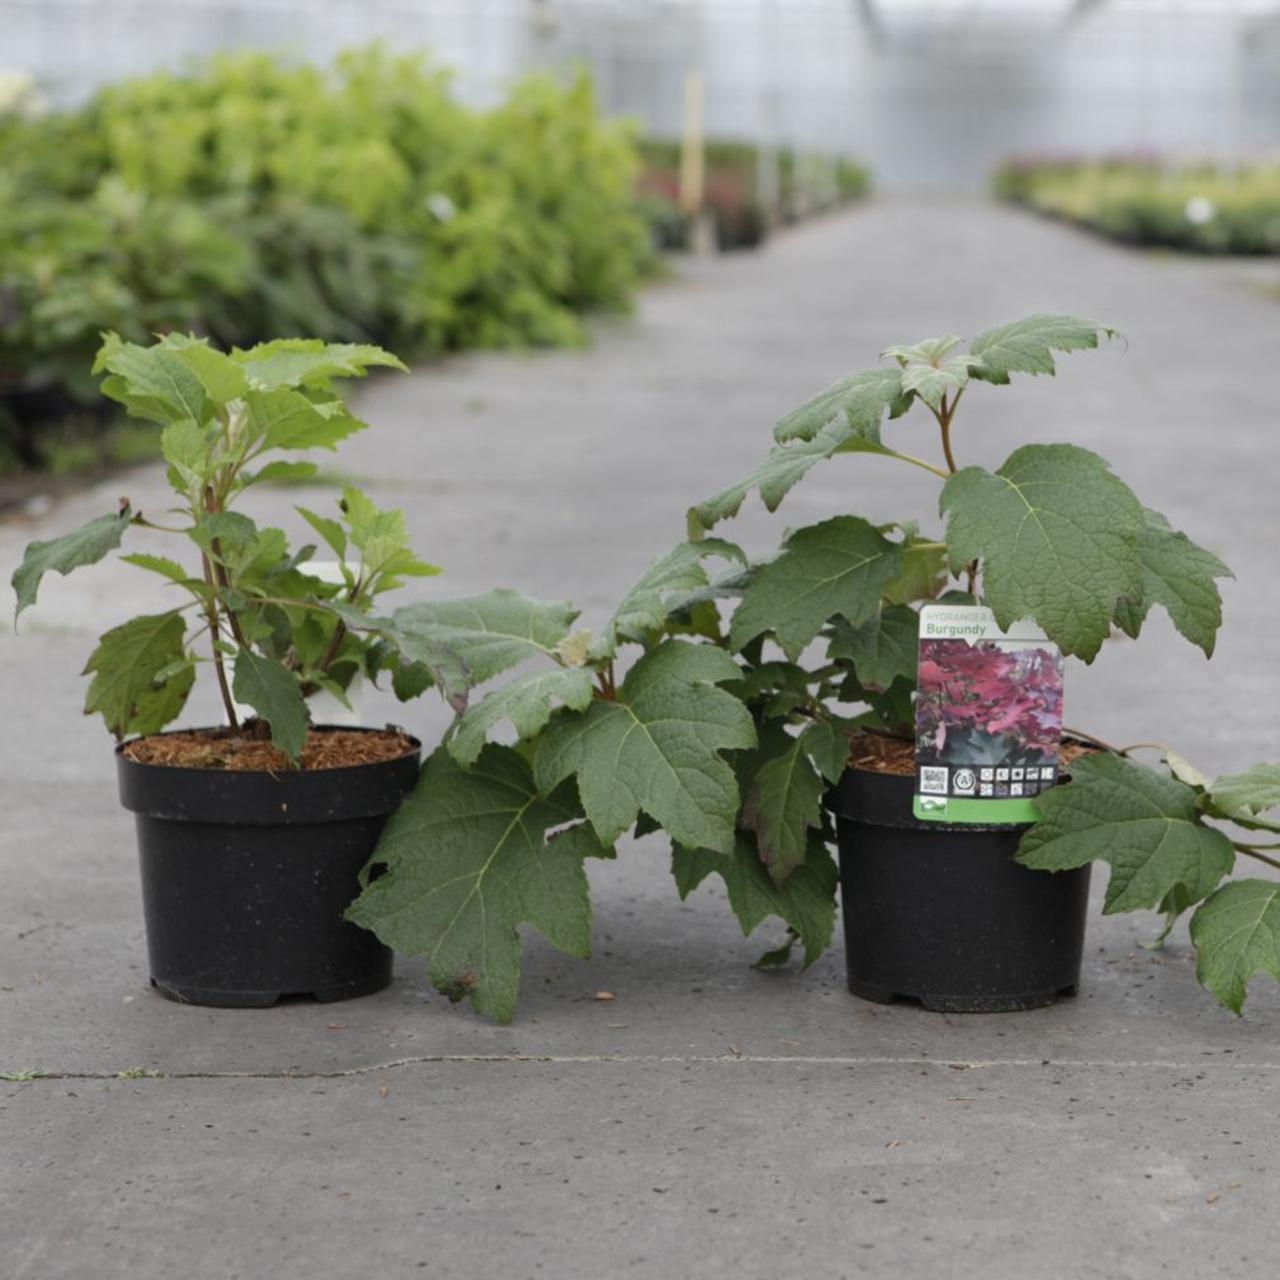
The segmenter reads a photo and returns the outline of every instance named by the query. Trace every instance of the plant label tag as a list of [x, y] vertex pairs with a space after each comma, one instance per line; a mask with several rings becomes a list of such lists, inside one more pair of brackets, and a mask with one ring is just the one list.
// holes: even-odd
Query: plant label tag
[[1063, 698], [1063, 656], [1036, 625], [1023, 621], [1002, 632], [988, 607], [933, 604], [921, 608], [915, 717], [917, 772], [913, 810], [917, 819], [958, 824], [1028, 823], [1038, 819], [1034, 798], [1056, 782], [1059, 768]]

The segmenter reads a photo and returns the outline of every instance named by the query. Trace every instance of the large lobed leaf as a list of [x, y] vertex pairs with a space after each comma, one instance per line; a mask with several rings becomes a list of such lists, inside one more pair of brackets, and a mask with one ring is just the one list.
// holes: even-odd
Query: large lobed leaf
[[830, 619], [839, 615], [856, 627], [876, 612], [886, 584], [901, 570], [902, 547], [884, 538], [871, 524], [855, 516], [842, 516], [790, 533], [780, 556], [757, 569], [731, 622], [731, 644], [738, 650], [760, 634], [771, 633], [793, 662]]
[[398, 631], [456, 651], [466, 664], [472, 685], [479, 685], [528, 658], [541, 655], [554, 658], [556, 647], [568, 634], [578, 612], [563, 602], [541, 602], [509, 589], [496, 589], [482, 595], [410, 605], [396, 611], [393, 615]]
[[582, 825], [553, 838], [547, 833], [582, 816], [562, 794], [549, 799], [538, 793], [525, 758], [511, 748], [488, 745], [473, 769], [463, 770], [442, 747], [429, 758], [413, 793], [389, 820], [370, 865], [385, 867], [348, 910], [348, 918], [377, 934], [388, 945], [409, 955], [426, 954], [430, 982], [453, 1002], [469, 997], [476, 1009], [506, 1023], [514, 1015], [519, 985], [521, 942], [517, 926], [530, 923], [560, 950], [579, 957], [589, 956], [591, 911], [583, 856], [609, 856]]
[[730, 906], [740, 923], [744, 936], [749, 936], [762, 921], [771, 916], [779, 917], [797, 933], [805, 951], [805, 968], [818, 958], [830, 943], [834, 927], [835, 893], [838, 877], [831, 854], [820, 840], [813, 839], [804, 861], [780, 886], [767, 874], [750, 836], [741, 832], [729, 852], [687, 848], [677, 844], [673, 847], [672, 870], [680, 896], [683, 900], [711, 874], [719, 874], [726, 885]]
[[1258, 879], [1244, 879], [1225, 884], [1200, 905], [1191, 920], [1191, 939], [1197, 950], [1197, 976], [1227, 1008], [1238, 1014], [1243, 1010], [1250, 978], [1263, 971], [1280, 980], [1280, 883]]
[[1185, 534], [1173, 530], [1163, 514], [1144, 508], [1143, 523], [1137, 542], [1143, 573], [1141, 593], [1135, 598], [1122, 598], [1118, 603], [1115, 622], [1130, 636], [1136, 638], [1152, 606], [1158, 604], [1164, 606], [1178, 631], [1211, 658], [1222, 617], [1221, 599], [1215, 579], [1233, 576], [1227, 566], [1216, 556], [1192, 542]]
[[529, 739], [545, 727], [558, 703], [578, 712], [587, 710], [593, 696], [592, 672], [584, 666], [534, 672], [517, 678], [488, 694], [463, 714], [448, 745], [451, 755], [462, 765], [472, 765], [479, 756], [489, 734], [495, 726], [506, 720], [511, 722], [522, 740]]
[[721, 539], [710, 538], [681, 543], [651, 564], [639, 580], [625, 595], [610, 623], [610, 634], [644, 644], [651, 635], [664, 627], [673, 608], [682, 603], [687, 606], [692, 594], [711, 587], [710, 579], [701, 561], [714, 557], [734, 563], [740, 568], [746, 564], [745, 554], [734, 544]]
[[971, 376], [991, 383], [1008, 384], [1010, 373], [1055, 374], [1055, 365], [1052, 353], [1097, 348], [1100, 336], [1113, 337], [1117, 331], [1093, 321], [1067, 315], [1037, 314], [984, 332], [969, 343], [970, 354], [981, 359], [971, 368]]
[[1205, 779], [1206, 794], [1202, 802], [1213, 816], [1229, 820], [1246, 828], [1280, 831], [1280, 818], [1266, 816], [1269, 810], [1280, 807], [1280, 763], [1259, 763], [1238, 774], [1221, 776], [1211, 782]]
[[947, 518], [946, 538], [952, 571], [959, 573], [973, 560], [982, 560], [983, 595], [1003, 629], [1029, 616], [1066, 652], [1091, 661], [1108, 635], [1120, 598], [1136, 598], [1142, 590], [1143, 566], [1136, 542], [1143, 527], [1142, 506], [1099, 455], [1073, 445], [1027, 445], [1015, 451], [995, 473], [972, 466], [949, 477], [939, 503]]
[[335, 601], [324, 602], [351, 630], [376, 632], [409, 664], [420, 664], [459, 715], [467, 709], [470, 690], [536, 654], [556, 658], [558, 645], [566, 638], [577, 612], [568, 604], [537, 601], [505, 588], [482, 595], [406, 606], [389, 616], [373, 616], [358, 607]]
[[125, 530], [133, 520], [134, 514], [127, 504], [123, 504], [118, 513], [98, 517], [76, 531], [51, 540], [33, 542], [26, 547], [22, 563], [12, 574], [11, 583], [16, 595], [15, 622], [24, 610], [36, 602], [40, 582], [47, 572], [56, 572], [65, 576], [76, 568], [99, 562], [111, 551], [119, 547]]
[[793, 440], [812, 440], [833, 423], [843, 423], [855, 433], [878, 443], [880, 424], [887, 412], [893, 419], [904, 413], [910, 405], [911, 397], [904, 385], [903, 374], [900, 369], [880, 368], [845, 376], [783, 417], [775, 426], [774, 437], [781, 445]]
[[1017, 861], [1031, 868], [1054, 871], [1081, 866], [1095, 859], [1111, 864], [1104, 909], [1107, 913], [1158, 907], [1178, 885], [1185, 890], [1184, 902], [1196, 902], [1208, 895], [1232, 868], [1235, 849], [1223, 833], [1204, 824], [1198, 811], [1196, 790], [1179, 780], [1119, 756], [1101, 752], [1078, 759], [1072, 766], [1072, 782], [1043, 793], [1036, 802], [1041, 818], [1021, 839]]
[[755, 746], [755, 731], [750, 714], [738, 699], [716, 686], [741, 674], [731, 657], [719, 648], [668, 639], [647, 654], [628, 672], [615, 700], [595, 699], [584, 713], [558, 711], [539, 741], [534, 765], [539, 788], [546, 795], [569, 777], [575, 777], [585, 811], [602, 843], [611, 844], [644, 813], [653, 817], [678, 843], [724, 851], [732, 849], [740, 796], [734, 773], [720, 752]]
[[812, 438], [776, 445], [753, 471], [742, 480], [690, 509], [688, 519], [691, 537], [696, 538], [722, 520], [736, 515], [748, 493], [757, 488], [768, 510], [775, 511], [786, 493], [819, 462], [842, 452], [888, 452], [880, 442], [878, 430], [870, 435], [860, 434], [838, 416]]
[[163, 614], [139, 616], [105, 633], [88, 660], [83, 674], [94, 675], [86, 694], [85, 714], [101, 713], [109, 731], [117, 737], [158, 732], [180, 714], [194, 681], [194, 667], [184, 652], [186, 625], [181, 613], [174, 611]]

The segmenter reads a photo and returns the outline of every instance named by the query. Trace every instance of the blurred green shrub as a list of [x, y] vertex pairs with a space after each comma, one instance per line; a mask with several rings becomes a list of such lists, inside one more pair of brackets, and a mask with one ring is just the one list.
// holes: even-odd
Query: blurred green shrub
[[0, 455], [39, 461], [30, 433], [59, 408], [93, 398], [83, 378], [104, 328], [141, 343], [152, 333], [182, 328], [244, 346], [280, 332], [379, 342], [413, 354], [479, 345], [567, 344], [582, 340], [579, 315], [589, 309], [625, 307], [652, 254], [647, 226], [634, 195], [638, 162], [628, 126], [603, 121], [585, 73], [566, 85], [543, 75], [522, 81], [496, 110], [472, 111], [453, 99], [449, 76], [417, 56], [396, 56], [377, 45], [342, 54], [330, 69], [300, 66], [261, 52], [222, 55], [184, 75], [156, 74], [111, 85], [78, 110], [45, 114], [14, 110], [0, 114]]
[[1093, 159], [1026, 158], [1007, 161], [994, 175], [993, 186], [997, 196], [1094, 229], [1123, 242], [1208, 253], [1250, 255], [1280, 253], [1280, 163], [1231, 164], [1202, 161], [1178, 165], [1146, 156]]

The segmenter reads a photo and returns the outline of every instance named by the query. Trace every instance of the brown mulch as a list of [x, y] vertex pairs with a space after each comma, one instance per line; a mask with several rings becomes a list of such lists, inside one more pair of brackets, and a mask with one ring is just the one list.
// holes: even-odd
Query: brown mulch
[[[893, 737], [878, 733], [865, 732], [855, 736], [851, 741], [850, 766], [880, 773], [909, 776], [916, 772], [915, 744], [913, 740]], [[1064, 771], [1069, 770], [1071, 764], [1082, 756], [1093, 753], [1098, 747], [1073, 739], [1064, 739], [1061, 749], [1061, 764]]]
[[[293, 769], [284, 753], [273, 746], [260, 722], [250, 721], [238, 731], [222, 728], [172, 732], [141, 738], [127, 744], [123, 754], [140, 763], [182, 767], [273, 772], [285, 772]], [[312, 728], [302, 752], [300, 766], [301, 770], [319, 770], [355, 766], [397, 759], [418, 750], [415, 741], [396, 727], [379, 730]]]

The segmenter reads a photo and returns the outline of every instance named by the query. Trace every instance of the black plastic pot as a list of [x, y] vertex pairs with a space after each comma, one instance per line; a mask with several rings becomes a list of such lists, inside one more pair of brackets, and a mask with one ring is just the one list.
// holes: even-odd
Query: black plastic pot
[[1013, 860], [1025, 825], [963, 826], [917, 821], [912, 812], [914, 778], [849, 768], [827, 799], [837, 819], [848, 985], [852, 993], [873, 1001], [914, 1000], [930, 1010], [950, 1012], [1003, 1012], [1041, 1007], [1077, 990], [1083, 948], [1090, 867], [1055, 873], [1026, 869]]
[[234, 1007], [267, 1007], [285, 997], [308, 996], [324, 1003], [372, 993], [390, 983], [392, 955], [372, 934], [343, 919], [343, 912], [359, 891], [358, 876], [372, 854], [386, 820], [413, 787], [419, 771], [418, 751], [394, 760], [343, 768], [278, 773], [178, 767], [135, 762], [119, 748], [116, 753], [121, 802], [136, 815], [151, 982], [164, 996], [187, 1003]]

